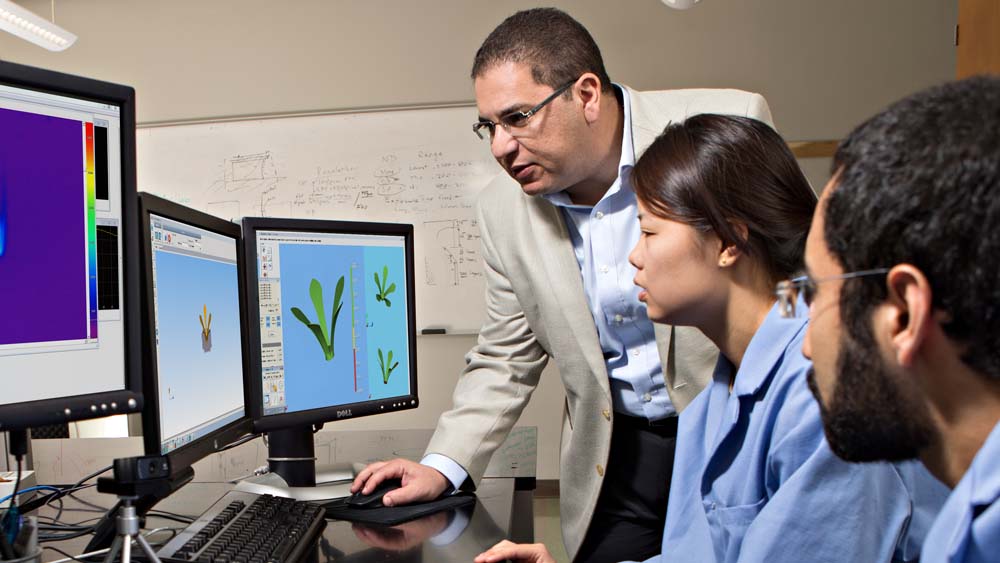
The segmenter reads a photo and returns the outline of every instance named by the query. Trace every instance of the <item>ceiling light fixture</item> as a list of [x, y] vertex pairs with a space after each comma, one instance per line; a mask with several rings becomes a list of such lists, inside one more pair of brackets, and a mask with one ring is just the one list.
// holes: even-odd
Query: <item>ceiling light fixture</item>
[[700, 2], [700, 0], [660, 0], [667, 6], [676, 9], [681, 10], [685, 10], [691, 7]]
[[77, 36], [9, 0], [0, 0], [0, 29], [52, 51], [61, 51], [72, 45], [76, 41]]

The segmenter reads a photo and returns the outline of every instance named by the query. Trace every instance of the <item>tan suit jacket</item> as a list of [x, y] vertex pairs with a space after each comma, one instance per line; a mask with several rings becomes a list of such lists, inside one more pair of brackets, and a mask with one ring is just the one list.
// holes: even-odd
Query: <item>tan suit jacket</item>
[[[442, 415], [427, 452], [444, 454], [465, 468], [473, 482], [479, 482], [492, 454], [513, 427], [529, 399], [549, 358], [555, 360], [566, 391], [562, 431], [560, 474], [562, 531], [567, 553], [574, 559], [585, 535], [600, 492], [605, 469], [609, 463], [629, 463], [629, 460], [609, 460], [613, 415], [609, 379], [596, 328], [587, 303], [578, 265], [562, 212], [543, 198], [526, 196], [514, 180], [503, 174], [484, 189], [478, 204], [487, 291], [488, 320], [481, 329], [477, 344], [466, 356], [467, 365], [454, 392], [454, 407]], [[772, 124], [767, 102], [759, 95], [736, 90], [694, 89], [640, 93], [625, 87], [631, 101], [631, 133], [637, 159], [667, 124], [701, 113], [719, 113], [753, 117]], [[709, 381], [719, 351], [695, 328], [654, 325], [668, 392], [678, 412], [688, 405]]]

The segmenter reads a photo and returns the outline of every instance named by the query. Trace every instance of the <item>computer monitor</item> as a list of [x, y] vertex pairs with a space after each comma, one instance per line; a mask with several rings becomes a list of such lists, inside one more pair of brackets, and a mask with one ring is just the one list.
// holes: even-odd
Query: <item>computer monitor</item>
[[245, 374], [248, 348], [240, 226], [146, 193], [140, 193], [139, 201], [142, 244], [144, 307], [144, 392], [147, 407], [143, 410], [143, 431], [146, 455], [168, 455], [172, 474], [176, 474], [200, 459], [250, 433], [251, 423], [246, 406]]
[[[247, 268], [251, 355], [250, 411], [256, 431], [268, 433], [270, 469], [292, 487], [313, 487], [316, 483], [312, 433], [326, 422], [416, 408], [418, 404], [416, 366], [413, 237], [413, 225], [398, 224], [262, 218], [243, 219]], [[296, 498], [315, 498], [305, 494]]]
[[135, 168], [135, 113], [133, 88], [5, 62], [0, 62], [0, 290], [3, 318], [0, 327], [0, 431], [16, 430], [19, 435], [27, 428], [140, 411], [138, 333], [139, 327]]

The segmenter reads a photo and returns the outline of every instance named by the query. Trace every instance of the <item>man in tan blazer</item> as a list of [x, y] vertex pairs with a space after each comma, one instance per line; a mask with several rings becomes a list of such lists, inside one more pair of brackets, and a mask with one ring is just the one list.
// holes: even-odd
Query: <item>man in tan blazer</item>
[[493, 181], [480, 195], [479, 208], [489, 314], [454, 393], [454, 407], [443, 415], [421, 464], [400, 459], [372, 464], [358, 475], [353, 488], [369, 491], [385, 478], [402, 477], [404, 486], [385, 498], [386, 505], [431, 499], [452, 488], [474, 486], [527, 403], [549, 358], [555, 359], [566, 390], [561, 446], [561, 522], [566, 550], [575, 561], [641, 560], [660, 552], [676, 433], [676, 416], [708, 382], [719, 352], [695, 329], [651, 324], [631, 282], [635, 271], [626, 259], [639, 234], [635, 200], [627, 177], [635, 161], [667, 124], [702, 112], [748, 116], [770, 123], [770, 113], [762, 96], [735, 90], [688, 90], [640, 92], [610, 83], [594, 40], [578, 22], [556, 9], [533, 9], [514, 14], [494, 30], [477, 53], [472, 72], [480, 118], [473, 130], [488, 142], [497, 161], [509, 174]]

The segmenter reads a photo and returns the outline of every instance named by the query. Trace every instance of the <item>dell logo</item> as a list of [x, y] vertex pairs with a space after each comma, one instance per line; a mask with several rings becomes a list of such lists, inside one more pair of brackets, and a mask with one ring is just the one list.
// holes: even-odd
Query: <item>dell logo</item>
[[336, 411], [336, 416], [338, 419], [340, 418], [353, 416], [350, 409], [343, 409], [345, 410], [340, 410]]

